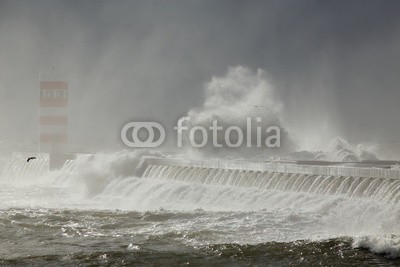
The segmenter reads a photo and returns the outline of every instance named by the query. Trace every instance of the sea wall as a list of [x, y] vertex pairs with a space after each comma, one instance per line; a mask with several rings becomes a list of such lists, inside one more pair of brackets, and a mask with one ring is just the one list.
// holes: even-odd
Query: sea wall
[[167, 158], [144, 157], [138, 167], [135, 174], [140, 177], [149, 165], [189, 166], [203, 168], [246, 170], [266, 172], [294, 173], [315, 175], [338, 176], [363, 177], [370, 178], [400, 179], [400, 170], [377, 168], [356, 167], [348, 166], [330, 166], [308, 165], [300, 165], [293, 163], [270, 163], [240, 162], [236, 161], [208, 160], [203, 161], [195, 160], [187, 160]]

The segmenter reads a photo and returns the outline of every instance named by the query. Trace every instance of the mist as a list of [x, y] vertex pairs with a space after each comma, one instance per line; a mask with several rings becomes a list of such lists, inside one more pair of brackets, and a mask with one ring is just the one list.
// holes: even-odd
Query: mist
[[38, 73], [55, 71], [67, 75], [70, 89], [69, 131], [71, 144], [90, 150], [101, 150], [126, 148], [120, 141], [120, 130], [127, 121], [159, 121], [171, 134], [179, 118], [194, 110], [199, 110], [207, 100], [207, 86], [214, 77], [224, 77], [231, 67], [247, 68], [250, 76], [259, 70], [263, 72], [274, 93], [275, 105], [281, 105], [279, 121], [299, 150], [324, 150], [335, 137], [339, 136], [352, 144], [375, 144], [383, 158], [398, 158], [400, 153], [399, 91], [400, 43], [400, 3], [396, 1], [362, 1], [362, 5], [357, 1], [245, 1], [241, 2], [225, 1], [8, 1], [0, 0], [0, 135], [1, 147], [34, 146], [38, 141]]

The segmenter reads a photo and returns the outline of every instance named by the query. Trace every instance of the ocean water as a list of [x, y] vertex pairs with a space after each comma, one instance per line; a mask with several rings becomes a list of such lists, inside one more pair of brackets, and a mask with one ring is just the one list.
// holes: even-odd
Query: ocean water
[[400, 266], [400, 208], [397, 196], [399, 190], [397, 183], [370, 179], [355, 179], [335, 177], [313, 177], [258, 174], [246, 174], [178, 168], [172, 169], [166, 166], [149, 166], [142, 177], [132, 176], [142, 155], [138, 153], [119, 152], [112, 154], [102, 154], [86, 157], [67, 163], [61, 171], [45, 172], [47, 162], [43, 160], [29, 166], [22, 160], [12, 159], [5, 165], [0, 182], [0, 266], [91, 266], [96, 265], [119, 266], [143, 265], [164, 266], [178, 265], [213, 266], [339, 266], [369, 265], [378, 266]]

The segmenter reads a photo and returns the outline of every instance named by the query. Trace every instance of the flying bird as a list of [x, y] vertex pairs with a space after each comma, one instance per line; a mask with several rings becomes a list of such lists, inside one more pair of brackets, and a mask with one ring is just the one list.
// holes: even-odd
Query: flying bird
[[35, 157], [30, 157], [27, 159], [27, 163], [28, 162], [31, 160], [33, 160], [37, 158]]

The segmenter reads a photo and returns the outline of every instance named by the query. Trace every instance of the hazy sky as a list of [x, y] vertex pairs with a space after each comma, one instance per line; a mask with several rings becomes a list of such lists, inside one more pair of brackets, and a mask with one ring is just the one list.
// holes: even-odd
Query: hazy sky
[[18, 142], [35, 142], [37, 137], [38, 95], [38, 73], [51, 71], [54, 65], [57, 72], [68, 74], [70, 85], [70, 128], [72, 141], [77, 142], [109, 145], [118, 144], [119, 131], [124, 123], [133, 120], [155, 120], [172, 129], [178, 118], [193, 108], [203, 104], [205, 96], [204, 86], [212, 77], [225, 75], [229, 66], [245, 66], [253, 70], [264, 69], [284, 106], [282, 117], [294, 137], [311, 146], [314, 139], [326, 141], [338, 135], [352, 142], [400, 142], [400, 74], [400, 0], [319, 1], [303, 0], [251, 1], [84, 1], [0, 0], [0, 140]]

